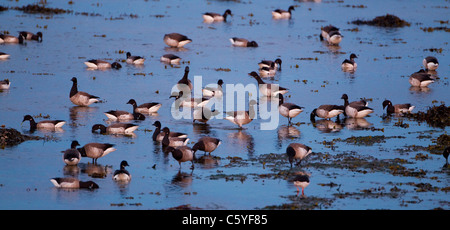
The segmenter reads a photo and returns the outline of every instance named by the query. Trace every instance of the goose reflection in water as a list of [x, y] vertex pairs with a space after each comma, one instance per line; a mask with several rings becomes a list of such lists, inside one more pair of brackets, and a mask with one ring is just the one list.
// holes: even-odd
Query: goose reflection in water
[[255, 143], [254, 145], [254, 140], [253, 136], [249, 134], [245, 131], [244, 130], [240, 130], [237, 132], [228, 134], [229, 139], [228, 142], [234, 146], [234, 144], [238, 144], [240, 149], [246, 149], [248, 150], [248, 154], [251, 155], [254, 153], [254, 149]]
[[412, 86], [408, 89], [412, 92], [419, 93], [430, 93], [431, 91], [432, 90], [428, 87], [424, 87]]
[[297, 128], [291, 125], [280, 125], [277, 131], [277, 147], [280, 148], [283, 146], [283, 141], [287, 141], [300, 138], [301, 134], [300, 130]]
[[77, 177], [80, 173], [80, 168], [76, 165], [64, 165], [63, 170], [63, 174], [64, 176], [73, 177]]
[[374, 125], [373, 124], [369, 122], [364, 118], [346, 118], [344, 121], [345, 126], [347, 129], [354, 130], [358, 130], [370, 128]]
[[81, 171], [81, 173], [85, 173], [89, 176], [93, 178], [104, 178], [108, 175], [112, 173], [112, 167], [107, 165], [105, 166], [98, 164], [93, 164], [89, 162], [87, 163], [79, 163], [78, 166], [80, 167]]
[[193, 180], [193, 171], [190, 172], [190, 173], [179, 171], [178, 171], [172, 179], [171, 184], [176, 185], [182, 187], [187, 187], [191, 185]]
[[218, 157], [210, 155], [203, 155], [195, 160], [195, 162], [200, 164], [202, 168], [206, 169], [210, 169], [214, 168], [218, 166], [220, 162], [220, 157]]
[[325, 119], [319, 119], [321, 120], [316, 120], [313, 124], [313, 126], [323, 133], [332, 133], [341, 131], [342, 127], [343, 129], [342, 125], [338, 119], [337, 118], [336, 122], [331, 120]]

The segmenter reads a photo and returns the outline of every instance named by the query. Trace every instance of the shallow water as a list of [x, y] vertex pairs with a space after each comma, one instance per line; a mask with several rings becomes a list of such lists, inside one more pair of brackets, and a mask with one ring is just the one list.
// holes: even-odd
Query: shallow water
[[[306, 199], [325, 198], [334, 200], [331, 204], [315, 208], [330, 209], [418, 209], [449, 208], [448, 193], [441, 189], [449, 187], [449, 170], [442, 168], [444, 157], [424, 151], [398, 151], [412, 145], [428, 147], [440, 135], [448, 132], [448, 128], [440, 129], [403, 118], [410, 128], [393, 126], [400, 118], [383, 121], [382, 101], [389, 98], [394, 104], [409, 102], [416, 106], [415, 111], [425, 111], [429, 106], [449, 103], [448, 84], [448, 33], [444, 31], [425, 32], [420, 28], [448, 26], [448, 9], [446, 1], [436, 1], [426, 4], [421, 1], [343, 1], [302, 2], [286, 1], [136, 1], [79, 1], [69, 4], [65, 1], [48, 1], [47, 7], [69, 9], [75, 13], [52, 15], [28, 14], [12, 9], [0, 13], [0, 30], [15, 34], [19, 31], [43, 32], [43, 43], [27, 41], [25, 45], [0, 44], [0, 51], [11, 54], [8, 60], [0, 61], [0, 79], [9, 78], [12, 87], [0, 93], [0, 125], [28, 133], [28, 122], [21, 124], [24, 114], [41, 115], [68, 121], [61, 132], [34, 132], [46, 140], [30, 141], [0, 150], [0, 209], [164, 209], [185, 205], [205, 209], [258, 209], [290, 202], [288, 198], [296, 195], [296, 188], [286, 179], [264, 178], [259, 175], [290, 169], [288, 161], [274, 169], [255, 160], [268, 153], [283, 154], [289, 143], [298, 142], [310, 145], [314, 153], [327, 154], [333, 157], [340, 153], [356, 154], [363, 157], [372, 156], [378, 159], [405, 159], [410, 163], [404, 167], [427, 172], [425, 177], [399, 176], [384, 172], [359, 173], [348, 169], [310, 167], [317, 158], [311, 157], [291, 172], [304, 171], [311, 174], [311, 184], [305, 189]], [[304, 106], [306, 110], [292, 121], [291, 136], [286, 136], [287, 120], [280, 116], [280, 124], [276, 130], [260, 130], [261, 119], [254, 120], [241, 131], [227, 120], [210, 120], [207, 125], [193, 124], [191, 119], [174, 120], [169, 109], [174, 100], [169, 98], [171, 88], [182, 77], [186, 64], [190, 67], [190, 78], [202, 76], [202, 85], [214, 83], [221, 78], [227, 84], [255, 84], [256, 80], [246, 74], [257, 69], [257, 63], [263, 59], [273, 60], [279, 56], [283, 61], [282, 69], [274, 78], [266, 80], [291, 89], [284, 100]], [[188, 133], [191, 145], [202, 136], [209, 135], [222, 139], [222, 145], [211, 155], [220, 157], [219, 162], [208, 164], [195, 163], [195, 169], [191, 172], [189, 163], [182, 164], [181, 171], [176, 161], [151, 140], [154, 120], [177, 131]], [[340, 97], [346, 92], [352, 100], [367, 98], [375, 112], [365, 119], [375, 131], [344, 126], [336, 132], [324, 132], [314, 127], [309, 120], [310, 111], [321, 104], [342, 104]], [[132, 97], [139, 103], [155, 101], [163, 104], [157, 115], [135, 122], [140, 125], [135, 137], [91, 134], [92, 124], [107, 123], [103, 112], [113, 109], [131, 111], [131, 105], [125, 104]], [[88, 158], [72, 170], [65, 167], [60, 152], [70, 147], [71, 141], [76, 139], [82, 145], [91, 142], [115, 143], [117, 151], [99, 159], [96, 168]], [[441, 63], [435, 74], [440, 78], [425, 91], [418, 91], [410, 87], [408, 76], [422, 67], [422, 59], [429, 55], [436, 56]], [[88, 70], [83, 62], [88, 59], [124, 60], [126, 51], [146, 58], [145, 65], [138, 67], [123, 63], [120, 70]], [[54, 188], [49, 178], [73, 175], [82, 180], [94, 180], [101, 188], [94, 191], [67, 191]], [[391, 29], [353, 25], [348, 22], [358, 19], [368, 20], [387, 13], [394, 14], [410, 23], [409, 27]], [[333, 151], [321, 142], [367, 135], [403, 136], [370, 146], [360, 146], [337, 142]], [[79, 90], [99, 96], [102, 101], [87, 108], [75, 107], [68, 98], [73, 76], [78, 78]], [[340, 28], [344, 38], [339, 47], [331, 47], [319, 40], [320, 27], [331, 24]], [[162, 40], [164, 33], [179, 32], [194, 40], [182, 50], [176, 51], [166, 47]], [[127, 186], [114, 183], [110, 177], [121, 161], [127, 159], [133, 179]], [[229, 7], [235, 15], [226, 23], [204, 24], [201, 14], [208, 11], [221, 13]], [[286, 8], [290, 5], [297, 5], [291, 20], [274, 21], [269, 12], [276, 8]], [[354, 73], [343, 73], [339, 65], [351, 53], [357, 54], [358, 70]], [[397, 197], [352, 195], [368, 189], [376, 189], [387, 194], [394, 186], [402, 190]], [[257, 41], [260, 48], [231, 47], [229, 37], [242, 37]], [[159, 61], [160, 56], [171, 51], [185, 61], [179, 66], [170, 66]], [[411, 183], [429, 183], [439, 191], [418, 192]], [[26, 5], [35, 1], [9, 1], [1, 4], [11, 7]], [[105, 178], [92, 178], [93, 169], [108, 173]], [[414, 159], [418, 152], [429, 156], [427, 160]], [[231, 157], [242, 158], [241, 163], [232, 163]], [[321, 186], [332, 182], [340, 186], [333, 187]], [[431, 48], [442, 48], [442, 52], [431, 52]]]

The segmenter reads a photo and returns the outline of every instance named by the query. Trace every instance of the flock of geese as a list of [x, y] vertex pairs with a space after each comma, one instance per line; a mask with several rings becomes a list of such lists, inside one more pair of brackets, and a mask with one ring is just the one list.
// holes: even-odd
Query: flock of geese
[[[191, 168], [194, 168], [195, 152], [200, 150], [210, 154], [221, 144], [221, 140], [207, 136], [201, 138], [191, 147], [187, 146], [188, 140], [187, 134], [172, 131], [167, 127], [163, 127], [159, 121], [154, 121], [155, 130], [152, 136], [153, 141], [160, 142], [165, 152], [172, 153], [173, 158], [179, 162], [181, 169], [181, 163], [191, 161]], [[303, 112], [304, 107], [284, 101], [284, 96], [289, 90], [276, 84], [265, 83], [263, 77], [274, 76], [281, 68], [282, 60], [278, 58], [274, 60], [262, 60], [259, 64], [259, 74], [255, 71], [248, 73], [257, 81], [261, 95], [279, 99], [279, 113], [288, 119], [288, 125], [297, 116]], [[111, 110], [104, 113], [110, 121], [121, 121], [107, 126], [100, 124], [92, 125], [92, 132], [98, 132], [102, 134], [132, 134], [139, 126], [125, 121], [145, 120], [145, 114], [154, 114], [162, 107], [161, 103], [151, 102], [138, 105], [134, 99], [130, 99], [127, 103], [133, 107], [132, 112], [117, 110]], [[365, 100], [350, 101], [346, 93], [340, 98], [344, 100], [344, 105], [324, 104], [319, 106], [311, 111], [310, 120], [315, 123], [315, 117], [326, 119], [337, 117], [341, 114], [351, 118], [362, 118], [374, 112]], [[209, 115], [204, 114], [207, 109], [206, 105], [211, 98], [219, 98], [223, 96], [223, 79], [219, 79], [216, 88], [202, 88], [203, 98], [192, 98], [190, 94], [184, 94], [185, 90], [180, 89], [179, 94], [169, 96], [174, 98], [178, 106], [193, 108], [195, 120], [206, 123], [214, 111]], [[114, 144], [104, 143], [89, 143], [81, 147], [78, 141], [72, 141], [70, 149], [63, 151], [63, 162], [68, 165], [77, 165], [83, 156], [91, 158], [94, 164], [98, 159], [116, 151]], [[439, 64], [438, 59], [430, 56], [423, 59], [424, 69], [410, 75], [409, 82], [413, 87], [425, 87], [434, 82], [433, 76], [427, 72], [437, 70]], [[99, 101], [99, 97], [82, 91], [78, 91], [77, 77], [73, 77], [69, 97], [70, 101], [77, 106], [88, 106]], [[313, 151], [310, 147], [300, 143], [290, 143], [286, 149], [290, 165], [298, 164]], [[256, 101], [250, 100], [248, 111], [239, 111], [227, 112], [225, 119], [241, 128], [252, 121], [251, 113]], [[97, 184], [92, 181], [83, 182], [75, 178], [52, 178], [51, 182], [57, 187], [66, 188], [99, 188]], [[17, 37], [10, 35], [0, 34], [0, 43], [12, 43], [23, 44], [25, 40], [35, 40], [41, 42], [43, 36], [41, 32], [34, 34], [22, 30]], [[338, 46], [343, 38], [338, 28], [332, 25], [321, 27], [320, 40], [325, 41], [331, 46]], [[62, 120], [44, 120], [36, 122], [32, 116], [25, 115], [22, 122], [29, 121], [31, 131], [38, 129], [60, 129], [66, 122]], [[180, 48], [192, 42], [191, 38], [178, 33], [164, 34], [163, 42], [170, 47]], [[388, 114], [399, 114], [411, 112], [415, 107], [410, 104], [393, 104], [390, 100], [385, 100], [382, 105]], [[103, 60], [92, 59], [83, 63], [90, 69], [119, 69], [123, 67], [117, 62], [110, 63]], [[223, 14], [213, 13], [204, 13], [203, 18], [205, 23], [226, 22], [228, 16], [233, 16], [231, 10], [227, 9]], [[117, 181], [131, 181], [131, 174], [124, 168], [129, 166], [127, 161], [122, 161], [119, 168], [115, 171], [112, 178]], [[305, 187], [309, 185], [309, 175], [301, 174], [292, 179], [298, 194], [301, 188], [303, 195]], [[258, 43], [244, 38], [234, 37], [229, 39], [233, 46], [242, 47], [258, 47]], [[290, 19], [295, 8], [291, 6], [286, 10], [279, 9], [272, 11], [272, 19]], [[349, 58], [343, 61], [341, 67], [343, 71], [356, 71], [358, 65], [355, 61], [356, 55], [352, 53]], [[188, 77], [190, 67], [186, 66], [182, 77], [178, 82], [178, 86], [184, 86], [189, 93], [193, 87]], [[140, 65], [144, 64], [145, 58], [138, 56], [134, 56], [126, 52], [126, 64]], [[181, 58], [174, 54], [164, 54], [159, 60], [171, 64], [179, 64]], [[11, 81], [5, 79], [0, 82], [0, 89], [5, 90], [10, 88]], [[9, 54], [0, 52], [0, 59], [9, 59]]]

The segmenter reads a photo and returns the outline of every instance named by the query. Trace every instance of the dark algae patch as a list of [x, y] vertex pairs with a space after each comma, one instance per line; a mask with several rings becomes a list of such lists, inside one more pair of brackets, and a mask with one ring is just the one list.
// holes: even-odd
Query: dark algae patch
[[427, 111], [424, 112], [420, 111], [416, 113], [405, 114], [406, 117], [415, 119], [416, 120], [420, 122], [425, 122], [431, 126], [433, 127], [444, 128], [450, 125], [450, 108], [449, 106], [445, 106], [445, 104], [441, 104], [443, 105], [429, 107]]
[[410, 23], [407, 22], [394, 15], [389, 14], [385, 14], [387, 15], [375, 17], [374, 19], [370, 20], [363, 20], [359, 19], [351, 22], [352, 24], [361, 25], [368, 25], [382, 27], [399, 27], [410, 26]]
[[33, 13], [52, 14], [59, 14], [70, 13], [73, 11], [56, 8], [51, 8], [43, 6], [41, 6], [37, 4], [31, 4], [24, 6], [20, 7], [16, 7], [13, 9], [17, 10], [22, 11], [25, 13]]
[[0, 128], [0, 148], [3, 148], [7, 146], [12, 146], [17, 145], [27, 140], [36, 140], [40, 138], [21, 134], [20, 132], [12, 128]]

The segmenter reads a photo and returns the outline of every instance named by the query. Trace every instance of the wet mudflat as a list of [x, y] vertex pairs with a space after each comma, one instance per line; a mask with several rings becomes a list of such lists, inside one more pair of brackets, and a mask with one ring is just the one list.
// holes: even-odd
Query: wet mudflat
[[[185, 207], [199, 209], [449, 209], [449, 169], [444, 166], [443, 149], [448, 146], [448, 118], [437, 125], [415, 116], [387, 116], [381, 104], [386, 98], [395, 103], [411, 103], [416, 106], [413, 112], [427, 112], [429, 107], [449, 106], [448, 23], [448, 7], [446, 1], [434, 1], [429, 4], [418, 1], [344, 1], [313, 2], [285, 1], [96, 1], [47, 1], [46, 8], [61, 9], [51, 12], [30, 12], [23, 9], [34, 1], [4, 2], [0, 17], [3, 22], [0, 32], [14, 35], [23, 30], [43, 33], [43, 42], [26, 41], [26, 45], [0, 44], [0, 51], [11, 55], [9, 59], [0, 61], [0, 80], [10, 79], [12, 88], [0, 92], [0, 125], [39, 138], [0, 148], [0, 209], [166, 209]], [[202, 75], [201, 87], [222, 80], [227, 84], [257, 84], [248, 72], [258, 71], [257, 63], [264, 59], [274, 60], [283, 59], [282, 69], [274, 77], [263, 80], [289, 88], [284, 100], [306, 107], [289, 127], [286, 118], [279, 116], [279, 125], [273, 130], [261, 130], [260, 125], [268, 121], [259, 117], [241, 130], [225, 119], [213, 119], [203, 124], [187, 119], [174, 120], [171, 111], [171, 89], [183, 75], [185, 66], [190, 66], [190, 80]], [[175, 131], [188, 133], [190, 147], [202, 136], [212, 136], [222, 140], [222, 144], [209, 156], [198, 151], [194, 170], [190, 170], [190, 162], [182, 163], [181, 168], [171, 155], [163, 152], [160, 144], [151, 140], [156, 120]], [[133, 97], [139, 104], [153, 101], [163, 103], [157, 114], [147, 115], [145, 120], [132, 122], [139, 125], [135, 136], [103, 135], [91, 132], [92, 124], [110, 124], [103, 112], [116, 109], [130, 111], [132, 107], [126, 102]], [[344, 104], [340, 96], [347, 93], [351, 101], [365, 98], [374, 112], [363, 119], [340, 119], [339, 123], [317, 119], [313, 124], [309, 118], [312, 110], [322, 104]], [[90, 142], [113, 143], [117, 150], [92, 164], [90, 158], [83, 158], [77, 167], [69, 167], [64, 164], [61, 151], [68, 149], [73, 139], [83, 145]], [[422, 68], [422, 59], [430, 55], [439, 58], [440, 66], [433, 74], [438, 79], [426, 88], [419, 89], [409, 86], [408, 77]], [[94, 190], [60, 190], [51, 185], [50, 178], [68, 176], [95, 181], [101, 188]], [[36, 120], [59, 119], [67, 121], [62, 129], [55, 132], [37, 131], [30, 133], [28, 122], [21, 123], [25, 114], [31, 114]], [[72, 77], [77, 77], [79, 89], [100, 97], [100, 102], [87, 107], [74, 106], [69, 99]], [[311, 146], [313, 153], [298, 166], [291, 168], [286, 153], [286, 147], [293, 141]], [[409, 23], [402, 27], [385, 27], [350, 23], [356, 20], [370, 20], [387, 14], [395, 15]], [[339, 27], [344, 37], [339, 46], [330, 46], [319, 39], [320, 28], [330, 24]], [[169, 49], [163, 42], [163, 35], [172, 32], [184, 34], [194, 40], [183, 49]], [[121, 62], [122, 68], [118, 70], [90, 70], [83, 64], [88, 58]], [[123, 159], [128, 162], [132, 180], [127, 184], [116, 183], [110, 178]], [[227, 22], [208, 24], [202, 22], [202, 13], [209, 11], [222, 13], [229, 8], [234, 13]], [[298, 196], [291, 179], [300, 172], [310, 175], [310, 184], [305, 190], [305, 196]], [[291, 20], [273, 20], [270, 12], [276, 8], [287, 9], [291, 4], [296, 6]], [[357, 54], [358, 69], [352, 73], [341, 71], [340, 64], [352, 53]], [[230, 37], [242, 37], [259, 42], [257, 48], [231, 47]], [[136, 66], [125, 63], [126, 52], [146, 57], [145, 65]], [[181, 65], [171, 65], [160, 62], [160, 57], [168, 52], [182, 57]], [[258, 106], [264, 106], [268, 101], [259, 97]]]

